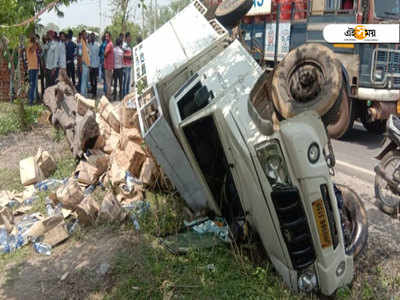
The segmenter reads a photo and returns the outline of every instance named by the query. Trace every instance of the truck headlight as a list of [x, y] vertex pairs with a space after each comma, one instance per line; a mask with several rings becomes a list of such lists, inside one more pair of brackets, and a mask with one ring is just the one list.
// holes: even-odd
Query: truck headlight
[[317, 288], [317, 279], [315, 273], [312, 271], [307, 271], [299, 276], [298, 281], [298, 285], [300, 291], [308, 293], [310, 292]]
[[287, 166], [285, 162], [284, 157], [279, 144], [277, 140], [269, 141], [256, 146], [256, 151], [258, 159], [267, 178], [271, 185], [280, 184], [289, 185], [290, 181]]
[[308, 160], [312, 163], [314, 164], [315, 163], [319, 160], [320, 154], [320, 149], [318, 144], [317, 143], [313, 143], [309, 146], [308, 151]]

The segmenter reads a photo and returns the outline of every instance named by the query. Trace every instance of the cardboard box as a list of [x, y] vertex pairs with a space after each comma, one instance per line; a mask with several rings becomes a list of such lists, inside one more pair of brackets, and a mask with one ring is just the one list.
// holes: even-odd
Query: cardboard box
[[83, 200], [84, 196], [77, 181], [75, 179], [71, 178], [70, 178], [66, 184], [60, 187], [57, 191], [57, 200], [62, 203], [63, 207], [69, 209], [74, 209]]
[[108, 192], [110, 193], [107, 193], [102, 202], [98, 218], [100, 222], [113, 222], [117, 221], [119, 222], [124, 220], [126, 216], [126, 214], [122, 209], [120, 205], [120, 204], [115, 197], [112, 192]]
[[88, 196], [76, 207], [76, 212], [78, 216], [79, 222], [81, 224], [87, 225], [91, 225], [95, 223], [97, 217], [100, 209], [99, 205], [92, 196]]
[[56, 246], [64, 241], [69, 238], [69, 234], [67, 230], [66, 229], [66, 225], [64, 221], [61, 221], [60, 223], [46, 233], [45, 234], [43, 241], [43, 243], [50, 245], [52, 247]]
[[35, 157], [35, 159], [41, 172], [46, 178], [50, 176], [56, 169], [57, 166], [55, 161], [48, 151], [43, 151], [39, 146], [39, 149]]
[[14, 216], [11, 210], [12, 209], [10, 209], [6, 207], [2, 207], [4, 208], [0, 208], [0, 225], [4, 226], [10, 234], [14, 226]]
[[33, 240], [44, 235], [44, 234], [48, 232], [54, 228], [62, 222], [64, 222], [64, 219], [62, 215], [57, 215], [49, 217], [48, 217], [35, 223], [33, 226], [28, 229], [25, 235], [28, 239]]
[[148, 185], [152, 183], [153, 176], [155, 172], [156, 168], [156, 166], [152, 158], [148, 157], [143, 164], [142, 168], [141, 169], [140, 176], [139, 178], [142, 183]]
[[19, 162], [20, 170], [20, 175], [21, 183], [26, 186], [29, 185], [34, 184], [42, 180], [43, 178], [38, 165], [34, 157], [29, 157], [25, 159], [24, 159]]

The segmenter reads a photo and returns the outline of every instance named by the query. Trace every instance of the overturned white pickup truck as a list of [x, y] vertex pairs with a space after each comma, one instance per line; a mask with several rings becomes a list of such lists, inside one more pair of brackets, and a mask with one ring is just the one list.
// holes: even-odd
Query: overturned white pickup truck
[[[273, 105], [266, 97], [265, 84], [267, 76], [238, 41], [229, 42], [227, 31], [215, 20], [208, 21], [203, 17], [207, 10], [196, 0], [134, 49], [136, 102], [142, 135], [160, 165], [192, 210], [210, 209], [216, 214], [225, 217], [230, 227], [232, 236], [239, 240], [245, 237], [243, 227], [249, 225], [259, 236], [272, 263], [287, 284], [294, 290], [310, 291], [315, 290], [329, 296], [340, 287], [350, 283], [353, 277], [353, 260], [366, 243], [367, 235], [366, 214], [359, 198], [347, 190], [343, 193], [332, 184], [330, 172], [333, 153], [329, 150], [326, 131], [318, 115], [313, 112], [307, 112], [273, 125], [271, 120]], [[258, 105], [264, 101], [267, 105]]]

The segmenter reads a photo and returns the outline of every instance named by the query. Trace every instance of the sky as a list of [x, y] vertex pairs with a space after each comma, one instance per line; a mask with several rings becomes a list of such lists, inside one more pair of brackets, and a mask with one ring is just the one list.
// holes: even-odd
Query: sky
[[[42, 15], [40, 24], [46, 25], [49, 23], [54, 23], [61, 29], [68, 27], [73, 27], [82, 24], [88, 26], [95, 26], [104, 28], [111, 23], [111, 4], [112, 0], [78, 0], [67, 7], [63, 6], [59, 8], [65, 13], [63, 18], [58, 17], [54, 11]], [[158, 0], [158, 5], [163, 5], [168, 4], [171, 0]], [[102, 8], [102, 24], [100, 24], [100, 4]], [[151, 1], [153, 0], [145, 0], [145, 4]], [[132, 0], [133, 4], [139, 1]]]

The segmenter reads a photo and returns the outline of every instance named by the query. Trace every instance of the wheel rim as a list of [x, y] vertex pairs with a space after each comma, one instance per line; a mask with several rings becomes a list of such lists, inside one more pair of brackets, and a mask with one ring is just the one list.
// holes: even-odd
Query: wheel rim
[[[388, 183], [380, 176], [376, 173], [376, 184], [378, 197], [382, 203], [388, 207], [393, 208], [398, 208], [400, 201], [400, 196], [393, 192]], [[383, 165], [384, 172], [387, 174], [394, 174], [395, 172], [399, 172], [398, 170], [400, 166], [400, 157], [392, 157]], [[395, 176], [390, 175], [393, 177]]]
[[292, 97], [296, 101], [305, 103], [310, 102], [316, 99], [320, 93], [325, 82], [325, 78], [324, 71], [322, 67], [319, 63], [309, 60], [295, 66], [289, 73], [288, 80], [289, 78], [289, 90]]

